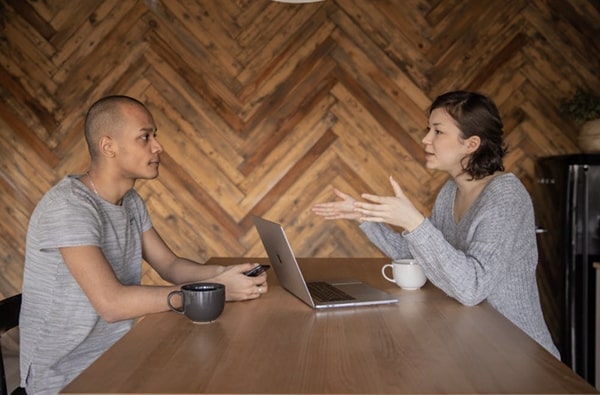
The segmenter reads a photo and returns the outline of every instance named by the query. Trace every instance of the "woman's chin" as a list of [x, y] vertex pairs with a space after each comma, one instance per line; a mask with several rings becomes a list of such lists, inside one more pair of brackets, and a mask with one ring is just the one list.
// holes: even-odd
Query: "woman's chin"
[[427, 158], [425, 162], [425, 167], [428, 169], [436, 169], [436, 167], [435, 163], [432, 158]]

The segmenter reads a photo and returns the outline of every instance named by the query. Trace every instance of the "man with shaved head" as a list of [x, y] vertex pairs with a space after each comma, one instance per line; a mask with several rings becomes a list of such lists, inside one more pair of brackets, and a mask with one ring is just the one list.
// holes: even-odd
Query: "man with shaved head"
[[[21, 384], [29, 394], [56, 394], [131, 328], [135, 319], [144, 315], [168, 310], [167, 295], [185, 283], [205, 281], [225, 284], [227, 301], [257, 298], [268, 289], [265, 273], [255, 278], [242, 274], [258, 264], [249, 263], [233, 266], [204, 265], [178, 256], [166, 245], [152, 224], [144, 202], [133, 186], [138, 179], [155, 179], [158, 175], [163, 148], [157, 139], [157, 127], [151, 114], [140, 101], [126, 96], [108, 96], [91, 105], [85, 120], [85, 135], [91, 159], [89, 171], [82, 175], [68, 175], [46, 193], [36, 207], [30, 219], [27, 236], [20, 322], [21, 350]], [[143, 259], [165, 280], [174, 286], [141, 286], [141, 268]]]

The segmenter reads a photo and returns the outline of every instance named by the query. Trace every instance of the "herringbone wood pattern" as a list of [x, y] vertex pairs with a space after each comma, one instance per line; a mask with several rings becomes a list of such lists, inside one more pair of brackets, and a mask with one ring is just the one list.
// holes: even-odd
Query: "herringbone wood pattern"
[[[421, 144], [429, 101], [447, 89], [474, 89], [492, 96], [501, 109], [511, 150], [505, 164], [530, 187], [534, 181], [533, 164], [537, 156], [577, 152], [574, 125], [557, 112], [559, 102], [581, 85], [600, 89], [600, 9], [596, 0], [332, 0], [306, 5], [288, 5], [267, 0], [46, 0], [1, 0], [0, 73], [2, 102], [0, 106], [0, 269], [0, 294], [9, 295], [20, 289], [28, 217], [43, 193], [66, 174], [84, 172], [89, 163], [82, 133], [83, 116], [91, 103], [105, 94], [127, 94], [145, 101], [154, 114], [165, 151], [158, 180], [138, 183], [138, 189], [146, 200], [156, 228], [177, 253], [200, 260], [213, 256], [265, 256], [249, 216], [262, 215], [285, 224], [298, 256], [380, 256], [352, 222], [324, 222], [310, 213], [312, 203], [333, 199], [332, 186], [356, 195], [362, 192], [392, 193], [386, 177], [394, 175], [419, 208], [427, 213], [445, 176], [424, 170]], [[144, 282], [161, 281], [147, 272]]]

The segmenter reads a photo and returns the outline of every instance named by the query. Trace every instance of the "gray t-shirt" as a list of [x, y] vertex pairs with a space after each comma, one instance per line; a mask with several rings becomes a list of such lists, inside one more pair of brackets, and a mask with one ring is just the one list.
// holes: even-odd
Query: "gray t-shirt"
[[120, 282], [126, 285], [136, 285], [141, 283], [142, 248], [141, 235], [152, 227], [144, 202], [134, 189], [128, 191], [123, 199], [122, 205], [114, 205], [100, 198], [92, 192], [79, 180], [79, 176], [67, 176], [45, 194], [34, 210], [30, 219], [27, 235], [20, 321], [20, 353], [21, 385], [31, 394], [56, 394], [131, 328], [133, 321], [129, 320], [115, 323], [107, 323], [99, 316], [67, 268], [59, 251], [59, 247], [82, 246], [99, 246], [107, 259]]
[[485, 188], [458, 224], [454, 220], [454, 204], [457, 187], [454, 181], [450, 180], [445, 183], [437, 197], [430, 217], [411, 232], [398, 233], [383, 224], [373, 223], [362, 223], [361, 228], [373, 243], [385, 254], [393, 259], [414, 257], [421, 265], [428, 279], [439, 288], [463, 304], [471, 306], [486, 301], [550, 352], [558, 358], [559, 353], [552, 340], [542, 314], [536, 278], [537, 251], [533, 205], [529, 195], [520, 181], [511, 173], [496, 176]]

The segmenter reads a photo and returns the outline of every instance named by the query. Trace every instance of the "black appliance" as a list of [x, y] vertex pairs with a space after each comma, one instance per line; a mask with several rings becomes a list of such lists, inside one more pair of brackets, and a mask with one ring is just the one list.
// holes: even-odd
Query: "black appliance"
[[600, 262], [600, 155], [579, 154], [539, 158], [536, 162], [536, 182], [532, 197], [535, 209], [538, 238], [539, 261], [537, 273], [541, 301], [546, 321], [561, 355], [561, 360], [591, 384], [595, 386], [595, 340], [595, 332], [596, 281], [593, 263]]

